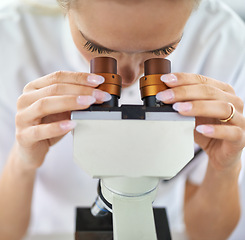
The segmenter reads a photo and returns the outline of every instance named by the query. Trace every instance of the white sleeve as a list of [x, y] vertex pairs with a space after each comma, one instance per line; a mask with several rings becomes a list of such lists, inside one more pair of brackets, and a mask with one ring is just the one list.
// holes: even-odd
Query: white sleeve
[[23, 47], [17, 44], [20, 41], [21, 35], [18, 34], [18, 25], [16, 23], [18, 16], [14, 9], [6, 6], [0, 8], [0, 75], [0, 172], [5, 164], [6, 160], [11, 149], [13, 145], [15, 137], [15, 124], [16, 104], [18, 97], [21, 93], [23, 88], [23, 84], [20, 79], [22, 74], [20, 64], [25, 61], [25, 53]]

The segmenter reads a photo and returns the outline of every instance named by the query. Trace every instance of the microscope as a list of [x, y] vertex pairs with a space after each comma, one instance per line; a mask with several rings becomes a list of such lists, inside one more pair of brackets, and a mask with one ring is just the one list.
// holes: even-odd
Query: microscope
[[[144, 240], [166, 240], [171, 239], [167, 224], [167, 237], [158, 233], [157, 229], [163, 229], [155, 220], [157, 213], [153, 209], [152, 204], [155, 198], [158, 185], [161, 180], [168, 180], [175, 176], [192, 158], [194, 154], [194, 141], [193, 132], [195, 125], [194, 117], [184, 117], [173, 110], [171, 105], [166, 105], [156, 100], [156, 94], [168, 88], [160, 79], [161, 75], [171, 73], [171, 64], [169, 60], [161, 58], [148, 59], [144, 64], [144, 76], [140, 78], [140, 88], [143, 105], [124, 105], [118, 106], [118, 102], [121, 92], [121, 78], [117, 73], [117, 63], [115, 59], [110, 57], [98, 57], [91, 60], [91, 73], [102, 75], [106, 80], [98, 88], [111, 94], [112, 100], [99, 105], [95, 104], [85, 110], [72, 112], [72, 119], [78, 123], [73, 133], [74, 137], [74, 158], [76, 163], [93, 178], [99, 178], [98, 193], [96, 201], [88, 212], [83, 217], [80, 213], [82, 220], [77, 220], [78, 225], [88, 226], [87, 233], [82, 235], [77, 225], [76, 240], [85, 239]], [[99, 231], [100, 236], [96, 238], [92, 233], [92, 227], [96, 222], [107, 231], [104, 235]], [[113, 234], [108, 233], [113, 227]]]

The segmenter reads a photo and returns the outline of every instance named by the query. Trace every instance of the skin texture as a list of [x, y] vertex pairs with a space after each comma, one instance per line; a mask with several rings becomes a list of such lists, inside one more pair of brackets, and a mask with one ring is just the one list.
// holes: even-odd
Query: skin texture
[[[186, 116], [196, 116], [196, 126], [201, 126], [201, 132], [195, 131], [195, 141], [205, 150], [209, 157], [208, 169], [204, 181], [200, 186], [196, 186], [187, 181], [184, 208], [186, 229], [190, 239], [204, 240], [209, 239], [222, 240], [227, 238], [233, 230], [239, 220], [240, 210], [238, 186], [237, 181], [241, 165], [240, 155], [245, 143], [244, 131], [245, 127], [245, 121], [243, 115], [243, 103], [235, 94], [231, 86], [214, 79], [194, 74], [176, 73], [165, 76], [165, 83], [171, 88], [158, 94], [157, 98], [165, 103], [172, 103], [179, 113]], [[33, 81], [26, 86], [17, 103], [16, 126], [16, 141], [0, 179], [0, 238], [8, 240], [19, 239], [24, 235], [28, 226], [31, 209], [32, 193], [36, 169], [42, 165], [49, 148], [57, 142], [67, 133], [74, 128], [74, 124], [70, 121], [70, 111], [80, 109], [84, 109], [95, 102], [100, 103], [109, 99], [108, 94], [94, 89], [100, 84], [102, 79], [95, 75], [84, 73], [56, 72]], [[118, 72], [122, 77], [124, 87], [130, 86], [137, 80], [143, 71], [143, 62], [147, 59], [155, 56], [149, 51], [173, 44], [177, 48], [177, 44], [183, 33], [183, 28], [193, 9], [193, 2], [186, 0], [128, 0], [124, 1], [116, 0], [82, 0], [73, 3], [67, 14], [69, 18], [71, 31], [75, 43], [82, 56], [88, 61], [97, 56], [112, 56], [118, 60]], [[89, 52], [84, 46], [86, 42], [85, 38], [100, 46], [115, 51], [108, 54], [101, 54]], [[231, 108], [228, 102], [233, 103], [236, 109], [235, 117], [226, 124], [221, 124], [218, 119], [225, 119], [231, 114]], [[158, 57], [166, 57], [165, 54]]]
[[[178, 42], [181, 38], [184, 26], [191, 12], [193, 6], [187, 1], [155, 1], [155, 5], [148, 1], [127, 1], [123, 3], [120, 1], [101, 1], [81, 1], [72, 8], [68, 13], [72, 36], [77, 47], [86, 60], [89, 61], [98, 54], [92, 54], [84, 48], [84, 44], [89, 40], [98, 45], [117, 51], [109, 55], [117, 59], [118, 63], [118, 72], [122, 77], [124, 87], [131, 85], [138, 79], [143, 72], [143, 64], [146, 59], [156, 57], [151, 53], [147, 53], [147, 51], [153, 50]], [[171, 11], [159, 11], [159, 8], [164, 9], [175, 9]], [[172, 20], [173, 15], [178, 16], [178, 20]], [[166, 57], [162, 55], [158, 57]], [[178, 46], [175, 44], [174, 47]], [[79, 14], [81, 12], [84, 14]], [[158, 30], [163, 29], [163, 31]]]

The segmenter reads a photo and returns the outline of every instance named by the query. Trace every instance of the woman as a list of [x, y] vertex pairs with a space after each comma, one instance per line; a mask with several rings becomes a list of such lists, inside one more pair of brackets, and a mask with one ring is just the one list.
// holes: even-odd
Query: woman
[[[76, 126], [70, 119], [70, 112], [74, 110], [85, 109], [95, 102], [99, 103], [110, 100], [110, 94], [94, 89], [105, 80], [100, 76], [87, 73], [87, 61], [97, 56], [112, 56], [118, 60], [118, 73], [122, 76], [125, 95], [122, 101], [136, 101], [134, 93], [135, 83], [142, 73], [143, 63], [146, 59], [154, 57], [168, 57], [172, 60], [174, 73], [160, 78], [171, 88], [158, 94], [157, 98], [164, 103], [170, 103], [182, 115], [196, 117], [195, 141], [207, 154], [208, 164], [203, 179], [193, 180], [199, 168], [203, 168], [203, 162], [195, 160], [187, 170], [171, 182], [160, 187], [165, 193], [171, 187], [172, 194], [180, 200], [172, 208], [177, 206], [181, 209], [183, 201], [184, 221], [189, 239], [227, 239], [236, 226], [240, 215], [239, 187], [238, 180], [241, 168], [241, 155], [245, 142], [244, 131], [243, 102], [228, 83], [232, 83], [237, 91], [241, 88], [244, 77], [244, 25], [219, 3], [204, 0], [195, 14], [198, 2], [193, 0], [174, 1], [162, 0], [145, 1], [99, 0], [85, 1], [68, 0], [59, 2], [64, 8], [69, 21], [72, 38], [79, 52], [79, 56], [70, 41], [68, 32], [65, 32], [65, 39], [61, 38], [61, 28], [65, 22], [61, 16], [44, 16], [39, 12], [35, 14], [21, 5], [14, 8], [9, 8], [1, 22], [1, 28], [5, 34], [1, 35], [3, 56], [15, 56], [6, 64], [6, 59], [1, 56], [1, 66], [7, 66], [1, 69], [1, 81], [14, 79], [11, 84], [1, 90], [2, 132], [2, 156], [7, 159], [1, 175], [0, 186], [0, 239], [20, 239], [27, 230], [32, 215], [30, 232], [49, 232], [49, 226], [53, 231], [70, 230], [66, 223], [72, 221], [71, 212], [75, 206], [92, 204], [95, 194], [96, 184], [71, 162], [71, 141], [64, 141], [63, 137]], [[15, 121], [16, 137], [8, 158], [5, 150], [10, 148], [12, 138], [6, 140], [5, 130], [11, 129], [15, 112], [13, 102], [19, 94]], [[170, 225], [181, 226], [174, 222], [181, 220], [181, 216], [176, 217], [170, 210]], [[155, 201], [160, 205], [165, 205], [165, 194]], [[13, 89], [15, 80], [18, 91]], [[19, 91], [24, 87], [23, 94]], [[7, 31], [11, 26], [12, 32]], [[12, 102], [10, 108], [9, 98]]]

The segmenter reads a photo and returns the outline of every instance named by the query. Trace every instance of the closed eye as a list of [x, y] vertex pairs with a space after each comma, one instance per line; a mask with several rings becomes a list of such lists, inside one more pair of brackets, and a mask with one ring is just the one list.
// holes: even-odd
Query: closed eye
[[170, 47], [166, 47], [159, 49], [151, 51], [150, 52], [157, 56], [163, 55], [167, 56], [165, 55], [169, 55], [177, 48], [173, 46], [168, 46]]
[[[86, 41], [86, 42], [83, 47], [87, 50], [93, 53], [102, 54], [110, 54], [113, 52], [118, 52], [101, 46], [99, 46], [85, 38], [81, 31], [80, 32], [81, 34]], [[176, 48], [178, 43], [181, 41], [182, 37], [179, 40], [169, 45], [155, 50], [147, 51], [144, 53], [151, 53], [157, 56], [163, 55], [166, 56], [171, 54]]]
[[84, 49], [85, 47], [88, 51], [93, 52], [100, 54], [109, 54], [113, 52], [115, 51], [113, 51], [103, 47], [97, 46], [90, 42], [91, 41], [86, 41], [85, 45], [84, 43]]
[[[95, 45], [89, 41], [86, 41], [85, 45], [84, 43], [84, 48], [85, 48], [89, 51], [93, 53], [104, 54], [109, 54], [115, 51], [102, 47]], [[156, 50], [148, 51], [148, 53], [151, 53], [157, 56], [164, 55], [164, 56], [169, 55], [177, 48], [173, 46], [169, 46], [167, 47], [161, 48]]]

